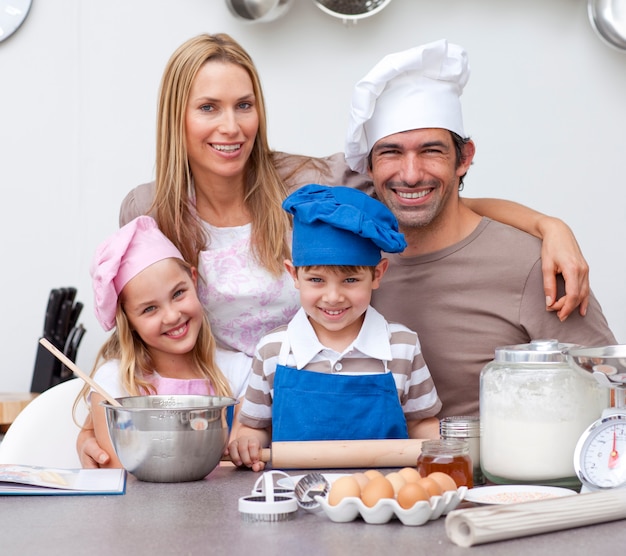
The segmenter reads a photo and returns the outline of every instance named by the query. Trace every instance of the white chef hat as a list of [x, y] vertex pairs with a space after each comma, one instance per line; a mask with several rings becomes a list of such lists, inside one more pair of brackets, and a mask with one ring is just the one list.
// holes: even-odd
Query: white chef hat
[[429, 128], [441, 128], [451, 130], [464, 138], [464, 132], [460, 97], [469, 77], [470, 71], [467, 53], [462, 47], [443, 39], [386, 56], [363, 78], [356, 85], [353, 92], [345, 150], [346, 160], [353, 170], [363, 173], [367, 170], [367, 158], [374, 144], [383, 137], [407, 130]]

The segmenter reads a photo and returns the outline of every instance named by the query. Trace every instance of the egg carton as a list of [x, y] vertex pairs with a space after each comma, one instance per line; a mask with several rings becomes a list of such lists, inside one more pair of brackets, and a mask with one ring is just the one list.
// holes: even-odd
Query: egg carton
[[337, 505], [331, 506], [326, 499], [320, 496], [315, 497], [324, 513], [334, 522], [343, 523], [352, 521], [360, 517], [368, 524], [384, 524], [395, 518], [399, 519], [406, 526], [419, 526], [436, 519], [455, 509], [464, 498], [468, 488], [463, 486], [454, 491], [448, 491], [439, 496], [432, 496], [429, 501], [418, 501], [409, 509], [402, 508], [395, 499], [381, 499], [372, 507], [367, 507], [359, 497], [344, 497]]

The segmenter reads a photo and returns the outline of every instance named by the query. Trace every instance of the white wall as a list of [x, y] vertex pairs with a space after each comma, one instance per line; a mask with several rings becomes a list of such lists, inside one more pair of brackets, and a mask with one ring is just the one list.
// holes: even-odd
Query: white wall
[[79, 353], [78, 365], [89, 371], [96, 351], [106, 337], [92, 315], [88, 265], [96, 245], [116, 228], [119, 203], [130, 187], [153, 178], [156, 95], [161, 73], [170, 54], [180, 43], [201, 32], [229, 32], [250, 51], [260, 70], [268, 103], [271, 145], [277, 149], [323, 156], [341, 150], [352, 84], [385, 54], [444, 37], [467, 47], [473, 72], [464, 97], [466, 131], [477, 141], [477, 157], [465, 183], [467, 196], [497, 196], [516, 200], [565, 219], [573, 227], [591, 267], [592, 284], [619, 342], [626, 342], [626, 295], [622, 279], [626, 273], [624, 207], [626, 182], [622, 169], [626, 115], [626, 53], [610, 49], [594, 33], [587, 19], [586, 0], [395, 0], [382, 12], [351, 27], [320, 11], [311, 0], [296, 0], [287, 15], [271, 23], [249, 24], [233, 19], [223, 0], [35, 0], [29, 18], [16, 34], [0, 45], [0, 181], [4, 208], [0, 226], [3, 260], [0, 281], [2, 293], [0, 391], [28, 390], [49, 289], [73, 284], [87, 307], [81, 318], [88, 330]]

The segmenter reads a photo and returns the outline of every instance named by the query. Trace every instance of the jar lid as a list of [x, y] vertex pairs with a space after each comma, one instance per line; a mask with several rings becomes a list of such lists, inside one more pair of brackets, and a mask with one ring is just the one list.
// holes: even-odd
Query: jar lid
[[431, 440], [423, 440], [421, 447], [421, 455], [469, 455], [469, 445], [466, 440], [458, 439], [435, 439]]
[[476, 437], [480, 436], [480, 421], [478, 416], [453, 416], [441, 419], [440, 424], [440, 436], [447, 438], [461, 438]]
[[558, 363], [567, 363], [567, 358], [564, 351], [577, 345], [568, 343], [560, 343], [555, 339], [549, 339], [545, 340], [534, 340], [527, 344], [522, 344], [498, 347], [495, 349], [495, 361], [504, 362], [539, 363], [551, 362]]

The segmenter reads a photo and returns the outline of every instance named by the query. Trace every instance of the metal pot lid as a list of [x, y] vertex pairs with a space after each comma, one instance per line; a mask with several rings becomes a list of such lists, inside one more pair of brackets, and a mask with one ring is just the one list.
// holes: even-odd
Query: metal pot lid
[[626, 0], [588, 0], [588, 14], [591, 25], [603, 42], [611, 47], [622, 51], [626, 50]]
[[555, 339], [539, 339], [534, 340], [527, 344], [522, 344], [498, 347], [495, 351], [495, 361], [501, 362], [528, 363], [567, 363], [567, 355], [563, 352], [576, 344], [562, 343]]

